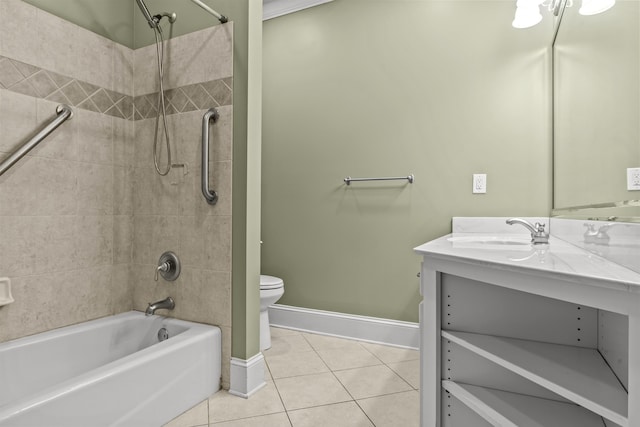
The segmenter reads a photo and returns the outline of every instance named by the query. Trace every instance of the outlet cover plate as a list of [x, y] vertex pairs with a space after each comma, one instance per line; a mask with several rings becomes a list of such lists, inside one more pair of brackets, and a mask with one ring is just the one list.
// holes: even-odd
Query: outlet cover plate
[[638, 168], [627, 168], [627, 190], [632, 191], [640, 191], [640, 167]]
[[487, 191], [487, 175], [485, 174], [473, 174], [473, 186], [472, 190], [473, 194], [485, 194]]

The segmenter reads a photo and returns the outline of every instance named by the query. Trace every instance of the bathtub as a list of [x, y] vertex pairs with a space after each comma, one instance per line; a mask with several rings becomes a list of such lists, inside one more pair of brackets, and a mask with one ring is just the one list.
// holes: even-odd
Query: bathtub
[[156, 316], [147, 317], [142, 313], [132, 311], [0, 344], [0, 426], [20, 427], [25, 426], [39, 427], [160, 426], [211, 395], [220, 388], [221, 364], [221, 333], [219, 328], [211, 326]]

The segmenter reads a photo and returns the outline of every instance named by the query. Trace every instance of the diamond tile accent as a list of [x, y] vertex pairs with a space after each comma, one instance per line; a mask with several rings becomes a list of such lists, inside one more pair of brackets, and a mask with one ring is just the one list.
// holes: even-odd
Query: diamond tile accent
[[73, 80], [68, 85], [64, 86], [61, 90], [70, 101], [71, 101], [72, 105], [76, 106], [83, 102], [87, 97], [85, 93], [77, 81]]
[[[44, 98], [53, 101], [72, 105], [79, 108], [129, 120], [140, 120], [157, 116], [158, 92], [133, 97], [101, 87], [9, 58], [0, 56], [0, 88], [5, 88], [11, 91], [34, 97]], [[166, 90], [165, 95], [167, 114], [178, 114], [232, 104], [232, 96], [233, 78], [229, 77], [222, 79], [209, 81]]]
[[0, 61], [0, 85], [5, 88], [8, 88], [16, 83], [21, 82], [24, 78], [22, 74], [19, 71], [12, 63], [9, 59], [1, 58]]
[[105, 91], [105, 90], [101, 88], [93, 94], [90, 98], [100, 111], [103, 113], [110, 109], [110, 108], [114, 106], [113, 101], [109, 97]]
[[34, 74], [40, 70], [38, 67], [25, 63], [15, 60], [10, 60], [13, 64], [24, 77], [28, 77]]
[[40, 96], [44, 98], [56, 91], [58, 88], [54, 82], [48, 75], [46, 71], [41, 70], [26, 79], [30, 82]]

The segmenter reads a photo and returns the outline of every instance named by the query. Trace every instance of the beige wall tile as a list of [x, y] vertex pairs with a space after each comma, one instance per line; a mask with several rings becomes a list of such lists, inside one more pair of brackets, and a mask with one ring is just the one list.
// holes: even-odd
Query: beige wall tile
[[[36, 99], [28, 96], [1, 89], [0, 90], [0, 117], [2, 117], [2, 132], [0, 132], [0, 152], [9, 153], [13, 152], [28, 139], [37, 127], [36, 112]], [[5, 158], [5, 156], [0, 157]]]
[[[28, 58], [23, 61], [64, 75], [80, 78], [81, 69], [86, 63], [80, 64], [80, 49], [82, 45], [80, 38], [80, 27], [37, 8], [36, 21], [23, 21], [19, 24], [27, 31], [37, 32], [37, 46], [35, 58]], [[33, 25], [25, 25], [25, 22], [36, 23], [35, 31]]]
[[115, 42], [113, 50], [113, 90], [133, 97], [133, 84], [134, 50]]
[[132, 261], [133, 233], [133, 217], [130, 215], [113, 215], [113, 260], [114, 264], [130, 264]]
[[112, 165], [114, 157], [114, 149], [113, 136], [114, 132], [113, 117], [102, 114], [76, 108], [77, 125], [78, 133], [78, 161], [97, 163]]
[[64, 73], [101, 87], [113, 90], [115, 86], [114, 83], [114, 55], [116, 43], [104, 37], [74, 25], [78, 40], [74, 47], [73, 55], [77, 55], [77, 63], [73, 65], [74, 71]]
[[176, 289], [176, 307], [173, 316], [188, 320], [221, 326], [231, 326], [231, 276], [230, 272], [221, 272], [198, 269], [187, 269], [191, 274], [188, 282]]
[[77, 165], [71, 162], [27, 156], [18, 162], [0, 178], [0, 200], [4, 201], [0, 205], [0, 215], [74, 215], [77, 209], [76, 194], [76, 187]]
[[134, 166], [119, 166], [113, 165], [113, 215], [129, 215], [133, 214], [133, 188]]
[[135, 164], [135, 148], [134, 141], [135, 133], [134, 122], [129, 120], [117, 118], [113, 118], [113, 162], [115, 165], [126, 166], [131, 166]]
[[77, 213], [81, 215], [111, 215], [113, 211], [114, 193], [113, 170], [113, 166], [90, 163], [77, 163]]
[[158, 216], [136, 215], [134, 219], [133, 264], [143, 264], [157, 266], [158, 259], [163, 252], [171, 250], [177, 253], [182, 261], [184, 257], [178, 248], [179, 230], [179, 223], [178, 218], [170, 216]]
[[190, 216], [188, 217], [180, 217], [179, 249], [184, 265], [199, 268], [218, 271], [231, 271], [231, 217], [211, 216], [200, 217]]
[[115, 264], [112, 266], [111, 285], [111, 294], [112, 314], [116, 314], [132, 310], [133, 298], [132, 288], [130, 280], [130, 276], [131, 264]]
[[2, 0], [0, 3], [0, 16], [12, 18], [6, 20], [0, 28], [0, 55], [9, 57], [32, 64], [36, 64], [40, 42], [38, 36], [38, 31], [34, 30], [33, 26], [25, 25], [25, 23], [37, 23], [37, 15], [38, 9], [19, 0]]

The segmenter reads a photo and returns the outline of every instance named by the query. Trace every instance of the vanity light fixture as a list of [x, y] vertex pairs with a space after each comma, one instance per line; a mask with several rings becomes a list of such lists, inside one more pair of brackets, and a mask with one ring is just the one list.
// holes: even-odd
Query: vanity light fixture
[[517, 6], [514, 19], [512, 23], [512, 26], [519, 29], [528, 28], [535, 26], [542, 20], [542, 16], [540, 10], [541, 1], [537, 0], [517, 0]]
[[581, 6], [579, 10], [579, 14], [588, 16], [598, 14], [604, 12], [608, 10], [614, 6], [616, 0], [582, 0]]
[[[529, 28], [534, 26], [541, 22], [542, 18], [540, 11], [540, 6], [545, 6], [554, 16], [558, 16], [564, 0], [517, 0], [517, 5], [514, 19], [512, 23], [513, 27], [519, 29]], [[579, 14], [587, 16], [601, 13], [607, 11], [615, 5], [616, 0], [582, 0]], [[565, 7], [572, 7], [575, 0], [566, 0]]]

